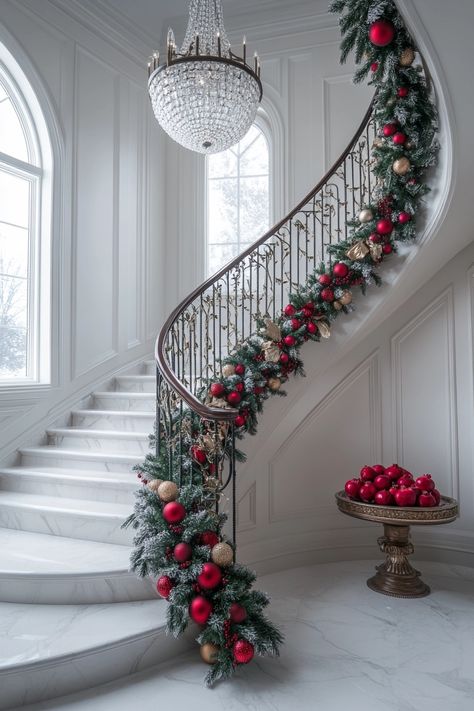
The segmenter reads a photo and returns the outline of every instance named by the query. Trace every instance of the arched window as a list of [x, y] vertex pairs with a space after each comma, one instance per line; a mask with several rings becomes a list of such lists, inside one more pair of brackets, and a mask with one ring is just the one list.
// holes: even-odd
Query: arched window
[[223, 266], [266, 232], [270, 226], [270, 153], [267, 139], [260, 127], [255, 123], [243, 139], [235, 146], [221, 153], [210, 155], [207, 159], [207, 272], [210, 276]]
[[39, 378], [39, 353], [40, 289], [39, 276], [41, 252], [42, 197], [43, 167], [39, 141], [32, 115], [18, 84], [0, 60], [0, 382], [34, 381]]

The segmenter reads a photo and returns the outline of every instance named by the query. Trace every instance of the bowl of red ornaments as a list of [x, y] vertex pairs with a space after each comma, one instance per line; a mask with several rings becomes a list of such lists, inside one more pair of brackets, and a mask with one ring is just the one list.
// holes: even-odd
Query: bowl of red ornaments
[[372, 466], [366, 465], [361, 468], [359, 477], [348, 480], [345, 485], [345, 493], [351, 500], [382, 506], [413, 507], [430, 508], [439, 506], [441, 501], [441, 495], [436, 486], [435, 482], [430, 474], [421, 474], [417, 476], [396, 464], [385, 467], [379, 463]]

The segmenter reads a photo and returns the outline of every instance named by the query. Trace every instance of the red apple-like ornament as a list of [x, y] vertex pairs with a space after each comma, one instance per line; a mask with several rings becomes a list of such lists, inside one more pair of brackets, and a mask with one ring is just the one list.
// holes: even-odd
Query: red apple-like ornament
[[223, 384], [219, 382], [216, 382], [211, 384], [210, 389], [210, 394], [215, 397], [219, 397], [225, 392], [225, 388]]
[[205, 597], [201, 596], [196, 596], [191, 602], [189, 606], [189, 614], [192, 620], [198, 624], [204, 625], [208, 620], [211, 614], [213, 609], [212, 605]]
[[332, 280], [330, 275], [328, 274], [321, 274], [318, 278], [319, 283], [324, 286], [328, 286], [330, 285]]
[[207, 545], [211, 547], [211, 548], [215, 546], [220, 541], [219, 536], [215, 532], [211, 531], [204, 531], [200, 537], [200, 541], [201, 545]]
[[436, 489], [433, 489], [432, 493], [435, 499], [437, 507], [438, 506], [439, 506], [441, 499], [441, 495], [439, 491], [435, 488]]
[[232, 603], [230, 607], [229, 612], [230, 618], [233, 623], [239, 624], [243, 622], [247, 617], [247, 612], [245, 608], [241, 605], [237, 603]]
[[376, 464], [372, 466], [372, 468], [376, 475], [386, 474], [384, 465]]
[[175, 560], [180, 563], [183, 563], [191, 559], [192, 555], [192, 546], [187, 543], [182, 542], [177, 544], [174, 548], [173, 553]]
[[355, 478], [351, 480], [348, 480], [345, 485], [345, 491], [348, 496], [355, 499], [359, 499], [359, 493], [361, 486], [361, 482]]
[[392, 485], [390, 489], [389, 488], [389, 493], [391, 494], [394, 499], [396, 494], [399, 490], [399, 487], [396, 485]]
[[400, 467], [396, 464], [392, 464], [392, 465], [386, 468], [385, 473], [390, 479], [392, 481], [397, 481], [403, 474], [404, 473], [401, 467]]
[[395, 494], [395, 501], [398, 506], [405, 507], [410, 507], [415, 506], [417, 498], [416, 491], [412, 488], [407, 487], [403, 487], [398, 490]]
[[341, 278], [345, 278], [349, 273], [349, 268], [345, 263], [341, 262], [338, 262], [334, 264], [333, 269], [333, 273], [336, 277]]
[[184, 506], [180, 503], [176, 501], [173, 501], [166, 504], [163, 509], [163, 517], [167, 523], [172, 524], [177, 524], [181, 522], [185, 518], [186, 514], [186, 510]]
[[376, 489], [373, 483], [368, 481], [363, 484], [360, 489], [359, 494], [360, 497], [363, 501], [368, 502], [372, 501], [374, 497], [377, 490]]
[[381, 474], [381, 475], [376, 476], [374, 480], [374, 484], [377, 490], [389, 489], [390, 485], [390, 481], [389, 477], [385, 474]]
[[284, 309], [284, 313], [286, 316], [291, 318], [296, 313], [296, 309], [292, 304], [288, 304]]
[[385, 506], [393, 504], [393, 498], [391, 494], [388, 490], [380, 490], [375, 493], [374, 500], [376, 504]]
[[215, 564], [211, 562], [203, 563], [202, 571], [197, 578], [197, 582], [200, 587], [204, 589], [213, 589], [217, 587], [220, 583], [222, 579], [222, 573], [220, 568]]
[[161, 576], [157, 581], [156, 586], [158, 594], [167, 600], [174, 586], [173, 582], [169, 576]]
[[418, 498], [418, 503], [420, 507], [432, 507], [437, 505], [435, 497], [431, 491], [423, 491]]
[[367, 465], [360, 470], [360, 477], [363, 482], [372, 481], [375, 479], [376, 473], [373, 468]]
[[423, 474], [417, 478], [415, 483], [417, 488], [421, 489], [423, 491], [433, 491], [435, 488], [435, 484], [430, 474]]

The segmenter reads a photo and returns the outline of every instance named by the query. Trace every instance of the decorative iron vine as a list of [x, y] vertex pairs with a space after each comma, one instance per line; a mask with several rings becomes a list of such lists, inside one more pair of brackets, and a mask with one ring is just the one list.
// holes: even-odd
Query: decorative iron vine
[[[242, 458], [235, 440], [256, 432], [258, 415], [268, 397], [277, 393], [290, 375], [304, 372], [299, 350], [306, 341], [330, 337], [331, 324], [340, 314], [350, 312], [354, 289], [380, 283], [379, 267], [396, 249], [396, 243], [416, 238], [416, 215], [422, 198], [429, 190], [422, 176], [437, 161], [437, 113], [413, 42], [392, 0], [336, 0], [329, 9], [341, 14], [342, 62], [353, 49], [358, 67], [355, 82], [369, 77], [377, 93], [357, 135], [336, 165], [297, 208], [264, 237], [187, 298], [170, 316], [157, 341], [157, 421], [154, 439], [156, 448], [136, 470], [144, 485], [137, 494], [134, 512], [126, 523], [137, 529], [131, 566], [140, 576], [158, 576], [157, 591], [169, 601], [167, 617], [169, 631], [178, 636], [192, 619], [202, 626], [197, 638], [203, 659], [211, 665], [205, 681], [209, 685], [232, 674], [238, 664], [248, 663], [255, 654], [277, 654], [283, 636], [262, 613], [269, 600], [266, 595], [251, 588], [256, 576], [235, 561], [235, 461]], [[231, 481], [233, 489], [233, 535], [229, 542], [222, 533], [227, 516], [219, 512], [220, 494]]]

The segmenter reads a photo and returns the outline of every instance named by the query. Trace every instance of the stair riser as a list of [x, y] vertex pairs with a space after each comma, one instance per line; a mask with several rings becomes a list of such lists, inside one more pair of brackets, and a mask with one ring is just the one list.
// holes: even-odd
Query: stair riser
[[79, 499], [93, 501], [101, 501], [111, 503], [128, 504], [132, 507], [134, 500], [133, 492], [137, 487], [134, 482], [134, 474], [130, 475], [130, 484], [97, 483], [92, 480], [88, 482], [74, 482], [65, 477], [61, 480], [38, 476], [19, 476], [0, 474], [0, 489], [7, 491], [51, 496], [55, 497]]
[[[0, 703], [0, 709], [9, 709], [15, 706], [48, 700], [60, 696], [80, 691], [124, 677], [132, 673], [143, 670], [166, 660], [190, 648], [192, 643], [190, 637], [186, 635], [177, 640], [167, 637], [163, 628], [154, 633], [148, 633], [143, 636], [86, 653], [77, 653], [68, 658], [51, 660], [46, 663], [20, 666], [16, 671], [8, 670], [0, 674], [0, 687], [2, 691]], [[92, 700], [91, 708], [95, 707]]]
[[53, 445], [61, 449], [79, 449], [87, 451], [106, 453], [115, 453], [136, 454], [144, 456], [150, 451], [149, 439], [129, 439], [106, 437], [105, 438], [84, 436], [84, 437], [51, 434], [48, 438], [48, 444]]
[[133, 534], [131, 530], [124, 530], [120, 528], [123, 520], [118, 517], [107, 517], [96, 514], [92, 516], [85, 516], [77, 512], [67, 511], [55, 511], [17, 506], [3, 505], [0, 509], [0, 526], [17, 530], [22, 530], [88, 540], [126, 545], [131, 545]]
[[33, 468], [36, 466], [47, 467], [56, 467], [88, 470], [90, 469], [102, 472], [125, 472], [133, 474], [132, 470], [135, 464], [139, 464], [144, 459], [144, 455], [136, 455], [136, 460], [133, 455], [128, 462], [119, 462], [112, 460], [86, 459], [62, 456], [60, 450], [54, 450], [54, 452], [42, 454], [23, 454], [21, 461], [22, 466]]
[[154, 413], [150, 413], [149, 417], [142, 417], [136, 418], [128, 416], [125, 413], [121, 416], [88, 415], [83, 415], [73, 414], [72, 419], [72, 426], [76, 427], [106, 430], [132, 431], [153, 433], [155, 416]]
[[111, 397], [96, 395], [93, 396], [93, 408], [103, 410], [137, 411], [141, 411], [154, 412], [156, 407], [154, 394], [145, 395], [147, 397], [138, 397], [138, 392], [136, 397], [132, 395], [120, 397]]
[[33, 574], [28, 575], [20, 574], [4, 574], [0, 576], [0, 601], [4, 602], [32, 604], [99, 604], [121, 602], [131, 602], [158, 598], [153, 581], [147, 578], [143, 580], [128, 572], [115, 575], [50, 575], [44, 576]]
[[155, 361], [150, 361], [152, 362], [148, 362], [144, 363], [143, 368], [143, 373], [141, 374], [148, 375], [152, 375], [156, 376], [156, 365]]
[[115, 390], [120, 392], [135, 392], [156, 393], [156, 384], [155, 380], [151, 381], [147, 380], [142, 381], [132, 378], [128, 378], [125, 376], [115, 379]]

